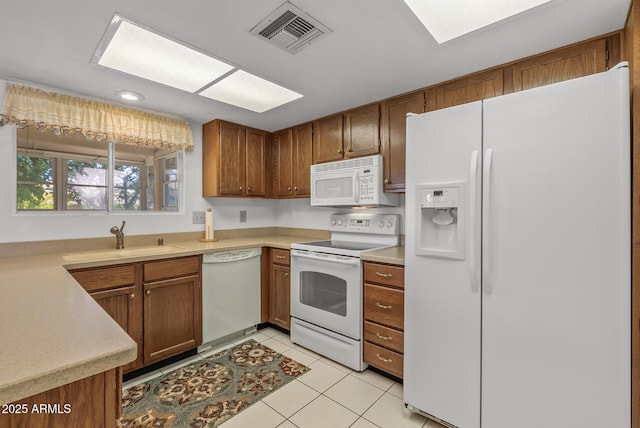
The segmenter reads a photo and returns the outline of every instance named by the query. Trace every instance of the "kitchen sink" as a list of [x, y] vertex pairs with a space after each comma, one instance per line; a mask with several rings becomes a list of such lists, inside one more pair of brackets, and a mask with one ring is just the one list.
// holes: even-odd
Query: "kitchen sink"
[[101, 260], [143, 256], [164, 254], [184, 250], [184, 248], [176, 246], [152, 246], [150, 247], [141, 247], [128, 249], [112, 250], [108, 250], [93, 252], [83, 252], [63, 255], [63, 259], [67, 261], [84, 261]]

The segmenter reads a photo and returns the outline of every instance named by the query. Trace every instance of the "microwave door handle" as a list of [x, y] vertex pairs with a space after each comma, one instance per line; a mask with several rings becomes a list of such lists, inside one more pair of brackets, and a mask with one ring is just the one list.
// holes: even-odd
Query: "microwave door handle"
[[357, 170], [354, 175], [354, 194], [355, 202], [358, 203], [360, 202], [360, 188], [359, 177], [359, 173]]

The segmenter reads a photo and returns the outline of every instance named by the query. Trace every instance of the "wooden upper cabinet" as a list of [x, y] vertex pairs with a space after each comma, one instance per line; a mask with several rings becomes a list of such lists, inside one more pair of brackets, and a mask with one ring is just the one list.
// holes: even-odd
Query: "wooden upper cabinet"
[[424, 90], [413, 93], [386, 100], [381, 104], [381, 137], [383, 160], [385, 191], [398, 192], [404, 192], [405, 188], [405, 169], [406, 133], [406, 115], [409, 113], [424, 113], [426, 103]]
[[244, 127], [234, 124], [221, 121], [220, 128], [219, 166], [220, 164], [219, 194], [229, 196], [242, 196], [245, 183], [245, 173], [246, 131]]
[[531, 58], [520, 61], [505, 69], [513, 83], [513, 91], [519, 91], [572, 79], [600, 72], [607, 71], [607, 42], [604, 38], [575, 45]]
[[267, 170], [268, 136], [267, 132], [220, 120], [215, 120], [203, 125], [203, 197], [226, 196], [242, 197], [247, 196], [265, 196], [267, 188]]
[[310, 168], [312, 164], [313, 148], [312, 140], [313, 132], [312, 123], [307, 123], [293, 128], [292, 132], [293, 152], [292, 168], [293, 188], [293, 195], [300, 197], [309, 197], [311, 192]]
[[497, 69], [476, 74], [458, 79], [439, 85], [435, 89], [435, 106], [433, 102], [427, 102], [427, 109], [428, 111], [454, 106], [497, 96], [503, 94], [503, 69]]
[[316, 120], [313, 124], [313, 164], [339, 160], [343, 159], [343, 117], [341, 113], [331, 116]]
[[272, 147], [273, 195], [278, 198], [295, 197], [310, 197], [310, 168], [312, 163], [313, 149], [313, 131], [312, 122], [276, 132], [272, 136]]
[[287, 129], [273, 134], [272, 139], [272, 154], [273, 158], [272, 162], [273, 180], [273, 193], [275, 197], [285, 197], [292, 194], [292, 156], [293, 152], [292, 147], [292, 129]]
[[251, 128], [246, 128], [246, 162], [245, 166], [246, 180], [245, 196], [266, 196], [267, 190], [267, 177], [266, 173], [267, 157], [267, 139], [268, 133], [264, 131]]
[[380, 104], [374, 104], [357, 108], [344, 113], [344, 143], [345, 151], [344, 156], [347, 158], [358, 157], [380, 153]]

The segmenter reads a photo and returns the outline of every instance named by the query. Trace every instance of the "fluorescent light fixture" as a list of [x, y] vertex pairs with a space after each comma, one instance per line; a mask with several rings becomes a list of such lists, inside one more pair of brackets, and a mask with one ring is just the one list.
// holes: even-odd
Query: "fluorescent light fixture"
[[302, 95], [298, 93], [256, 76], [242, 70], [238, 70], [199, 93], [201, 95], [219, 101], [260, 113], [287, 103], [302, 97]]
[[439, 44], [450, 40], [518, 14], [548, 2], [551, 0], [489, 0], [485, 1], [473, 0], [404, 0], [409, 7]]
[[113, 92], [119, 97], [127, 101], [140, 101], [145, 99], [145, 97], [141, 94], [132, 91], [126, 90], [117, 90]]
[[140, 26], [116, 14], [112, 20], [95, 53], [92, 62], [107, 67], [170, 86], [190, 92], [194, 92], [231, 71], [234, 67], [213, 57]]

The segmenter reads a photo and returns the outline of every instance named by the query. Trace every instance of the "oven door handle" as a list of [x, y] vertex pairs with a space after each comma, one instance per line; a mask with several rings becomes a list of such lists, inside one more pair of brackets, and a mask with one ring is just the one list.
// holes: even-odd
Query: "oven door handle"
[[304, 252], [296, 250], [292, 250], [290, 255], [292, 258], [295, 257], [309, 259], [319, 261], [323, 261], [336, 263], [345, 265], [356, 266], [360, 265], [360, 258], [348, 257], [339, 259], [334, 256], [325, 257], [317, 256]]

